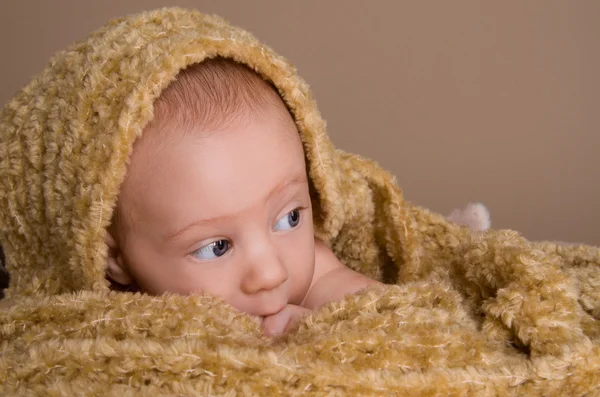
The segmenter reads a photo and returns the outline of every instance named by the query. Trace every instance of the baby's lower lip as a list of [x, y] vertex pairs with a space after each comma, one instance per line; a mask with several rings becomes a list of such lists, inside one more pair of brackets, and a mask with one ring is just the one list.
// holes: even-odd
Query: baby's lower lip
[[285, 308], [286, 305], [284, 305], [278, 308], [278, 309], [274, 311], [270, 311], [259, 316], [259, 317], [263, 318], [266, 317], [271, 316], [278, 313]]

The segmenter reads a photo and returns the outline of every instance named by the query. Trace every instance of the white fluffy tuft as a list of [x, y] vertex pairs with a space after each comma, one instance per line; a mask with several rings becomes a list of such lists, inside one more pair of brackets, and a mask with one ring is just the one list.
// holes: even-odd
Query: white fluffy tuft
[[485, 231], [491, 227], [491, 219], [489, 211], [482, 203], [477, 202], [475, 203], [468, 203], [464, 209], [454, 209], [447, 217], [450, 221], [463, 226], [467, 226], [475, 231]]

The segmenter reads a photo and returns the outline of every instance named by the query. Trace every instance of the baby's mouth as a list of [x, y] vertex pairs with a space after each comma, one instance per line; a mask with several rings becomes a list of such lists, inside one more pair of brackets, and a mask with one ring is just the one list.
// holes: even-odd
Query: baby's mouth
[[268, 311], [259, 315], [259, 317], [264, 319], [266, 317], [274, 315], [278, 313], [286, 307], [286, 305], [283, 305], [278, 308], [279, 309]]
[[252, 306], [246, 308], [246, 312], [251, 315], [261, 318], [269, 317], [278, 313], [284, 309], [289, 303], [289, 299], [285, 295], [281, 294], [273, 294], [270, 296], [263, 296], [253, 302]]

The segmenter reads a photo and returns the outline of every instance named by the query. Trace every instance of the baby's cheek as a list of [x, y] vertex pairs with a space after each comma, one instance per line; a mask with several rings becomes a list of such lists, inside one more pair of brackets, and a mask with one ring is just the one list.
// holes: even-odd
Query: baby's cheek
[[313, 253], [309, 259], [305, 259], [297, 267], [296, 281], [297, 289], [296, 294], [300, 301], [302, 301], [306, 295], [313, 281], [316, 270], [317, 265], [314, 259], [314, 255]]
[[139, 284], [148, 292], [157, 295], [168, 293], [172, 293], [181, 295], [202, 294], [204, 291], [203, 285], [197, 281], [197, 277], [194, 272], [184, 268], [183, 266], [163, 260], [155, 262], [160, 264], [153, 266], [149, 266], [143, 269], [139, 269]]

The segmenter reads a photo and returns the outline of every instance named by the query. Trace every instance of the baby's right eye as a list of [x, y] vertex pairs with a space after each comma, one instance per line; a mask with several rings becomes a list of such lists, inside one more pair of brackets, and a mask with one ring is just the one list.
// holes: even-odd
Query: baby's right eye
[[192, 253], [191, 255], [200, 260], [209, 260], [214, 259], [220, 257], [226, 253], [230, 247], [230, 243], [226, 240], [217, 240], [200, 248]]

